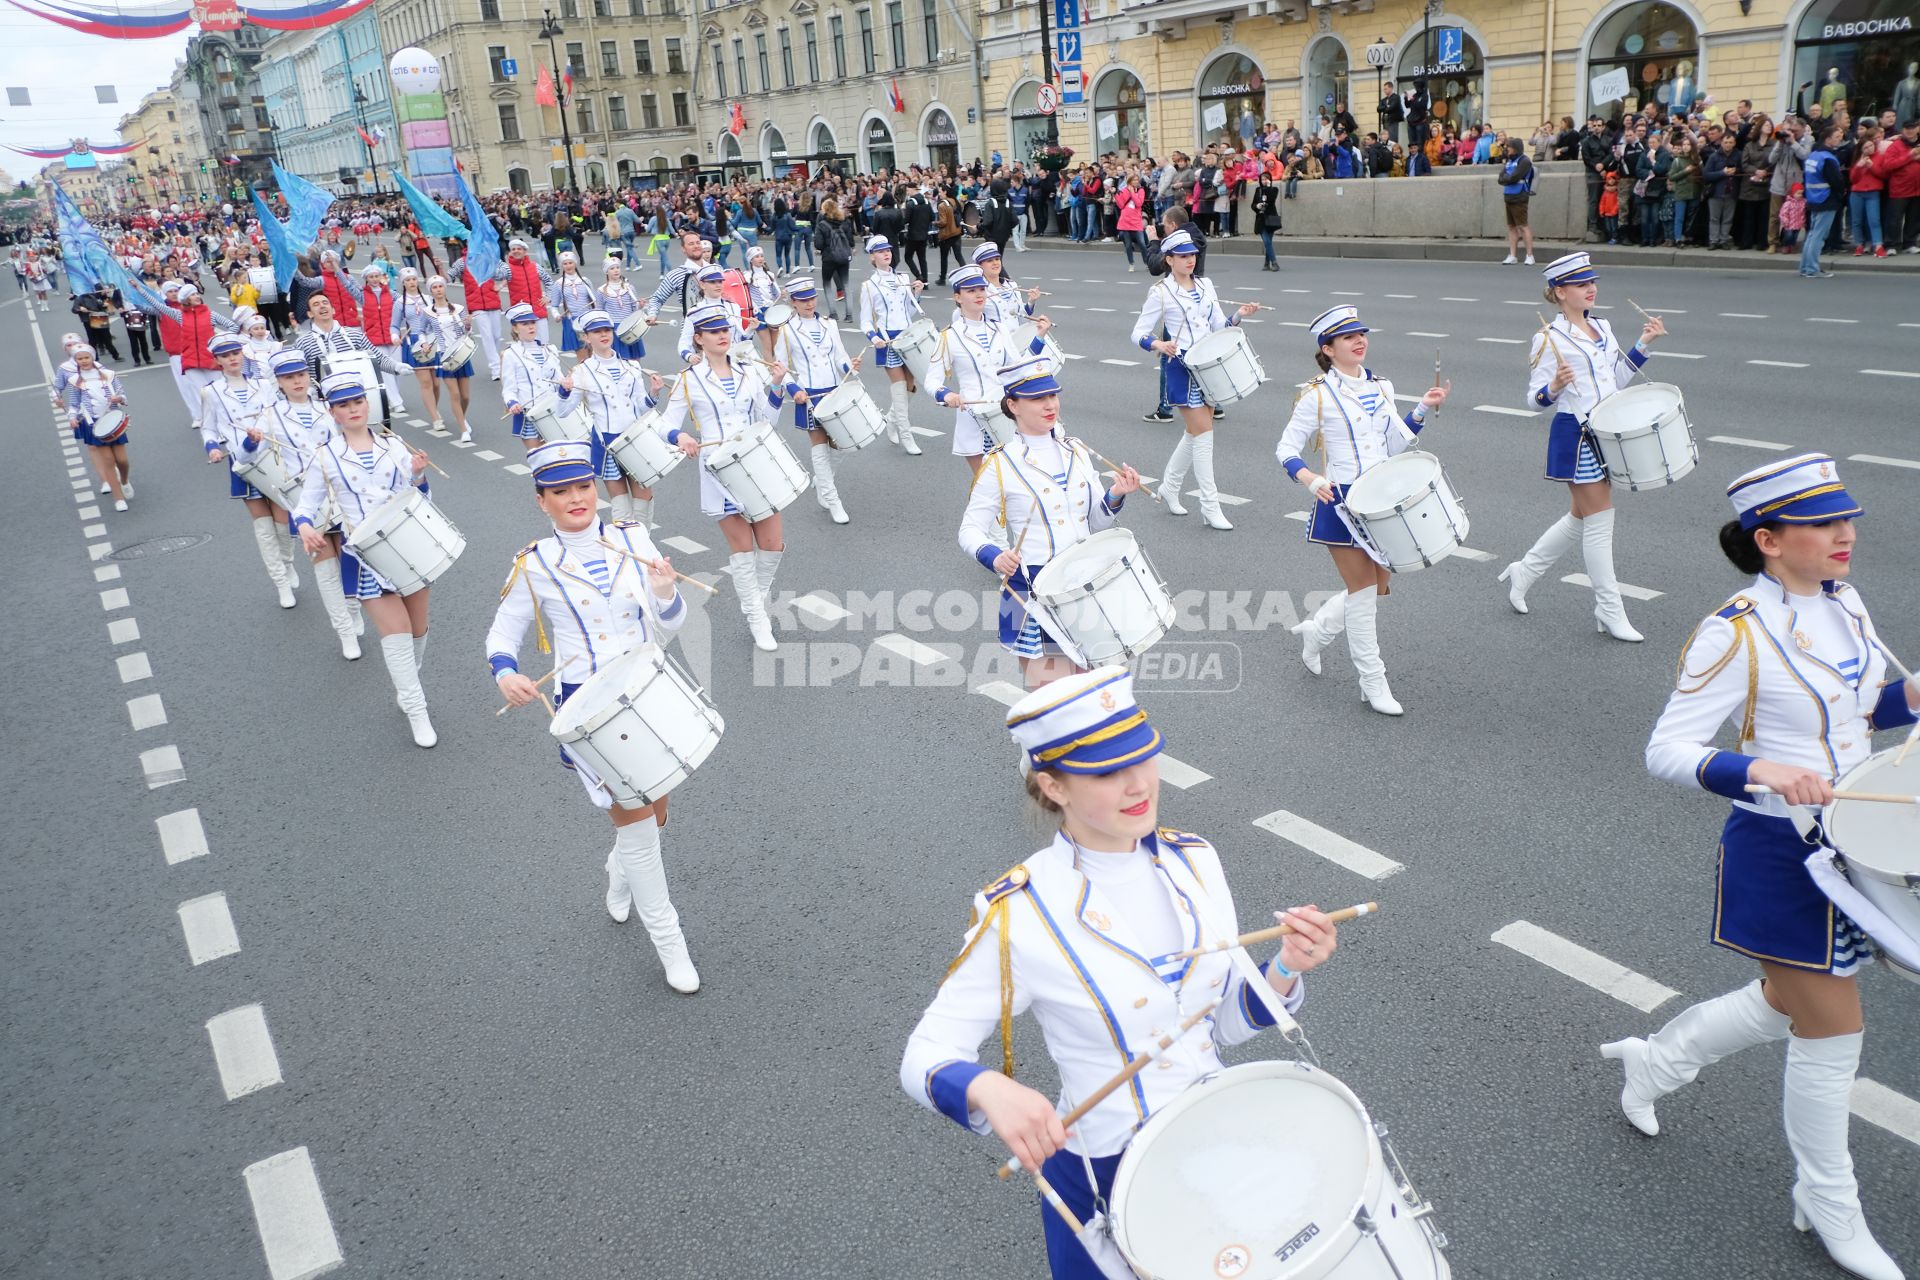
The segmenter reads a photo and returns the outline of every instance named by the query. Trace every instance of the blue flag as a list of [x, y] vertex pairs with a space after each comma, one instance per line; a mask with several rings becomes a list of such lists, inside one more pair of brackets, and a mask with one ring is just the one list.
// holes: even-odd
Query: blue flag
[[56, 181], [49, 183], [66, 267], [70, 276], [89, 286], [103, 282], [119, 290], [123, 298], [132, 305], [157, 313], [162, 305], [161, 299], [129, 272], [121, 261], [113, 255], [100, 236]]
[[415, 214], [423, 233], [431, 237], [461, 239], [468, 239], [468, 228], [439, 206], [432, 198], [409, 182], [396, 171], [394, 177]]
[[327, 212], [335, 198], [331, 193], [288, 171], [275, 161], [272, 168], [275, 181], [290, 211], [284, 229], [293, 247], [298, 251], [305, 251], [317, 239]]
[[460, 175], [456, 173], [456, 181], [470, 229], [468, 244], [467, 269], [477, 282], [486, 283], [491, 279], [500, 262], [497, 234], [477, 198]]
[[251, 194], [263, 236], [269, 249], [277, 283], [283, 298], [288, 297], [296, 270], [298, 254], [286, 225], [281, 223], [268, 206], [256, 188]]

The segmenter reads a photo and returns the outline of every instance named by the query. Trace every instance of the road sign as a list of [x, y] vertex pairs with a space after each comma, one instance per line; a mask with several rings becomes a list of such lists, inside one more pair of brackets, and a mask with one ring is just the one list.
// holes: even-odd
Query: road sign
[[1380, 68], [1390, 68], [1394, 62], [1394, 50], [1393, 46], [1384, 42], [1379, 42], [1368, 47], [1366, 51], [1366, 60], [1368, 64]]
[[512, 58], [505, 58], [500, 61], [500, 72], [503, 77], [511, 78], [517, 75], [517, 60]]
[[1066, 106], [1078, 106], [1084, 103], [1085, 80], [1083, 71], [1078, 65], [1060, 68], [1061, 86], [1061, 103]]
[[1036, 92], [1036, 108], [1043, 115], [1052, 115], [1060, 102], [1058, 92], [1054, 86], [1045, 83], [1037, 87]]
[[1083, 37], [1081, 30], [1081, 0], [1053, 0], [1055, 11], [1054, 62], [1061, 86], [1060, 104], [1071, 106], [1084, 103], [1084, 78], [1081, 72]]
[[1060, 31], [1055, 34], [1055, 62], [1057, 67], [1078, 66], [1081, 60], [1081, 40], [1080, 33], [1076, 31]]
[[1089, 116], [1089, 108], [1083, 104], [1079, 106], [1064, 106], [1060, 113], [1062, 121], [1069, 124], [1084, 124], [1088, 122]]

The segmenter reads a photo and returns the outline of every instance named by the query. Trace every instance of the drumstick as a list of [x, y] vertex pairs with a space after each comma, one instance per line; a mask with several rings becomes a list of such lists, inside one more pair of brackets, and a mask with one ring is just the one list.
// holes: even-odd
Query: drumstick
[[[383, 432], [385, 436], [401, 443], [416, 457], [425, 458], [424, 451], [415, 448], [409, 443], [392, 431], [388, 430]], [[427, 466], [444, 478], [451, 478], [447, 473], [427, 459]]]
[[1237, 302], [1223, 302], [1219, 305], [1223, 307], [1235, 307], [1252, 306], [1260, 310], [1271, 310], [1276, 309], [1272, 306], [1267, 304]]
[[[1281, 924], [1171, 955], [1167, 959], [1184, 959], [1250, 945], [1297, 932], [1292, 923]], [[1377, 913], [1380, 909], [1377, 903], [1370, 902], [1328, 913], [1329, 922], [1336, 924], [1347, 922], [1365, 915]]]
[[[1883, 793], [1875, 793], [1841, 790], [1835, 790], [1831, 793], [1835, 799], [1868, 802], [1920, 805], [1920, 796]], [[1771, 788], [1761, 784], [1749, 784], [1744, 788], [1748, 793], [1775, 795], [1781, 794]]]
[[1657, 318], [1663, 321], [1663, 317], [1656, 317], [1648, 312], [1632, 299], [1628, 297], [1628, 303], [1647, 320], [1653, 320]]
[[[1124, 469], [1087, 445], [1089, 451], [1095, 459], [1115, 473], [1117, 479]], [[1143, 493], [1156, 502], [1162, 501], [1155, 491], [1143, 487], [1138, 491]]]
[[[1017, 558], [1031, 524], [1032, 515], [1031, 510], [1012, 549], [1012, 552]], [[1012, 574], [1002, 575], [1000, 582], [1002, 590], [1007, 590]]]
[[1085, 1227], [1072, 1212], [1051, 1185], [1038, 1171], [1034, 1171], [1032, 1176], [1041, 1195], [1071, 1229], [1076, 1236], [1084, 1234]]
[[1566, 363], [1554, 337], [1550, 321], [1536, 311], [1536, 318], [1541, 319], [1541, 332], [1548, 338], [1549, 344], [1553, 349], [1558, 365], [1564, 366]]
[[[647, 560], [603, 539], [599, 544], [625, 558], [631, 558], [648, 567], [658, 569], [664, 562]], [[670, 570], [675, 578], [701, 588], [710, 594], [717, 594], [717, 587], [674, 570]]]
[[1438, 388], [1441, 384], [1441, 349], [1436, 348], [1435, 368], [1434, 381], [1433, 385]]
[[[1125, 1067], [1097, 1089], [1061, 1119], [1062, 1127], [1069, 1129], [1109, 1095], [1124, 1085], [1151, 1063], [1159, 1058], [1185, 1033], [1210, 1015], [1219, 1004], [1215, 1000], [1181, 1022], [1174, 1032], [1162, 1036], [1154, 1043], [1131, 1059]], [[1023, 1167], [1017, 1157], [1008, 1159], [997, 1171], [996, 1176], [1004, 1180]]]
[[1903, 765], [1908, 754], [1920, 740], [1920, 721], [1917, 722], [1907, 736], [1895, 759], [1895, 766]]
[[[571, 665], [573, 658], [570, 657], [567, 661], [551, 670], [545, 675], [534, 681], [536, 689], [553, 679], [557, 675], [567, 666]], [[502, 716], [515, 707], [512, 703], [497, 710], [496, 716]]]

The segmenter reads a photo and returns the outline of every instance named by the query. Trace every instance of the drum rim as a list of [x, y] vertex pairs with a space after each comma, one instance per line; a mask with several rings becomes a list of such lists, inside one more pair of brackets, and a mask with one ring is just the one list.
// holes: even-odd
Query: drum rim
[[410, 486], [386, 499], [363, 519], [355, 524], [353, 531], [347, 538], [348, 550], [356, 550], [364, 544], [357, 544], [355, 540], [361, 536], [362, 531], [373, 530], [372, 536], [384, 541], [388, 535], [385, 527], [379, 523], [384, 513], [390, 508], [411, 511], [419, 504], [427, 502], [427, 496], [415, 487]]
[[857, 403], [863, 398], [873, 406], [875, 414], [882, 417], [877, 403], [863, 383], [850, 379], [830, 391], [817, 402], [810, 403], [811, 416], [816, 418], [833, 419], [840, 417], [846, 411], [844, 406], [837, 408], [828, 408], [838, 398], [845, 394], [849, 405]]
[[[1051, 610], [1058, 605], [1089, 597], [1109, 582], [1118, 571], [1130, 569], [1139, 549], [1138, 537], [1129, 529], [1116, 526], [1096, 532], [1066, 548], [1061, 554], [1049, 560], [1031, 579], [1030, 592]], [[1042, 583], [1049, 572], [1069, 558], [1073, 553], [1098, 541], [1118, 543], [1124, 541], [1132, 550], [1122, 552], [1104, 564], [1093, 582], [1075, 581], [1073, 585], [1078, 595], [1065, 594], [1049, 595], [1044, 593]], [[1152, 566], [1145, 565], [1150, 575]], [[1121, 535], [1113, 539], [1107, 535]]]
[[[618, 689], [619, 695], [631, 695], [643, 689], [666, 666], [664, 652], [659, 645], [644, 641], [605, 663], [559, 706], [549, 726], [551, 735], [564, 745], [581, 740], [600, 728], [628, 705], [616, 698], [605, 706], [584, 713], [578, 724], [579, 732], [570, 737], [562, 737], [561, 719], [567, 707], [576, 704], [592, 685], [603, 680], [612, 685], [611, 676], [631, 664], [636, 667], [643, 666], [652, 673], [636, 687], [630, 676]], [[643, 656], [651, 659], [645, 665], [638, 662]]]
[[[1839, 843], [1835, 831], [1835, 820], [1842, 805], [1850, 805], [1860, 812], [1870, 812], [1870, 802], [1835, 799], [1821, 809], [1821, 828], [1827, 843], [1845, 859], [1849, 868], [1858, 867], [1876, 881], [1900, 888], [1908, 888], [1912, 880], [1920, 877], [1920, 861], [1913, 872], [1902, 873], [1871, 861], [1873, 854], [1861, 855], [1848, 850]], [[1862, 779], [1873, 775], [1879, 762], [1898, 756], [1901, 746], [1895, 745], [1872, 754], [1840, 775], [1834, 784], [1836, 789], [1849, 790], [1860, 789], [1856, 784]], [[1920, 898], [1915, 903], [1920, 908]]]
[[1193, 353], [1217, 338], [1223, 339], [1220, 344], [1223, 350], [1246, 350], [1251, 359], [1253, 355], [1250, 341], [1244, 330], [1236, 326], [1228, 326], [1204, 335], [1189, 346], [1180, 358], [1189, 369], [1198, 368], [1202, 362], [1193, 359]]

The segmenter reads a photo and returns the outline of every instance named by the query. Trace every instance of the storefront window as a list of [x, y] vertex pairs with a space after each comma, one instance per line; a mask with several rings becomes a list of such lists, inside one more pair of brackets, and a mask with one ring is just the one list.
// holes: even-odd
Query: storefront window
[[1617, 12], [1600, 27], [1590, 47], [1586, 90], [1590, 112], [1612, 120], [1628, 111], [1640, 112], [1657, 103], [1675, 114], [1685, 114], [1703, 93], [1698, 76], [1698, 35], [1683, 11], [1664, 3], [1639, 3]]
[[769, 128], [763, 136], [763, 151], [769, 172], [776, 175], [785, 171], [788, 160], [788, 153], [783, 133], [778, 128]]
[[924, 125], [923, 138], [928, 163], [935, 166], [946, 165], [951, 170], [957, 170], [959, 163], [958, 133], [951, 116], [943, 109], [934, 109], [928, 116]]
[[1101, 154], [1115, 153], [1129, 157], [1139, 157], [1145, 154], [1147, 143], [1147, 115], [1143, 87], [1138, 78], [1125, 71], [1114, 71], [1102, 77], [1094, 91], [1094, 128], [1095, 150]]
[[1016, 87], [1012, 95], [1010, 109], [1010, 128], [1011, 158], [1023, 162], [1029, 159], [1036, 148], [1045, 145], [1049, 139], [1049, 117], [1039, 112], [1035, 104], [1035, 95], [1039, 83], [1035, 81], [1025, 81]]
[[[1240, 54], [1229, 53], [1219, 57], [1207, 67], [1200, 81], [1198, 97], [1202, 144], [1223, 143], [1238, 147], [1251, 145], [1266, 115], [1266, 84], [1263, 71], [1253, 61]], [[1342, 53], [1342, 75], [1344, 80], [1344, 57]]]
[[1845, 100], [1855, 121], [1873, 118], [1888, 110], [1894, 110], [1897, 124], [1920, 115], [1920, 0], [1827, 0], [1815, 4], [1802, 18], [1797, 29], [1792, 81], [1805, 106], [1822, 105], [1822, 115], [1831, 114], [1834, 101]]
[[1310, 50], [1304, 87], [1305, 111], [1300, 126], [1304, 132], [1314, 132], [1323, 112], [1331, 122], [1340, 102], [1346, 102], [1351, 110], [1348, 88], [1349, 64], [1346, 49], [1339, 40], [1324, 36]]
[[865, 142], [867, 161], [864, 171], [870, 174], [878, 174], [885, 170], [892, 170], [895, 164], [893, 138], [890, 128], [883, 120], [875, 119], [866, 125]]
[[[1486, 122], [1484, 63], [1482, 52], [1476, 41], [1461, 28], [1436, 27], [1415, 35], [1402, 50], [1393, 74], [1398, 81], [1425, 79], [1433, 104], [1432, 117], [1459, 130]], [[1367, 118], [1356, 110], [1356, 117]]]

